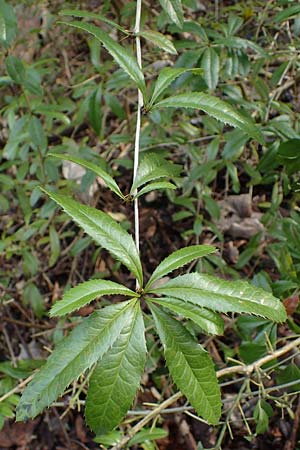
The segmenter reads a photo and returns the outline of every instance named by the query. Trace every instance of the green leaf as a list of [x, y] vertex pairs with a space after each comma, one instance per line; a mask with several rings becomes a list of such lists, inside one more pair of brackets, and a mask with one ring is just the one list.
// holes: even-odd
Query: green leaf
[[201, 110], [218, 120], [224, 123], [240, 129], [259, 142], [264, 143], [263, 137], [260, 131], [250, 119], [242, 115], [239, 111], [235, 109], [228, 103], [218, 98], [202, 92], [194, 92], [189, 94], [181, 94], [167, 98], [155, 104], [153, 108], [173, 107], [174, 108], [192, 108]]
[[48, 141], [42, 125], [40, 119], [36, 117], [31, 117], [29, 124], [29, 131], [30, 137], [34, 146], [44, 153], [46, 150], [48, 145]]
[[243, 131], [239, 130], [233, 130], [233, 131], [226, 133], [224, 137], [226, 142], [226, 143], [222, 152], [222, 159], [226, 160], [230, 160], [233, 161], [239, 158], [243, 152], [244, 148], [245, 145], [249, 138], [248, 137]]
[[139, 303], [136, 303], [134, 311], [134, 316], [130, 323], [126, 324], [114, 344], [98, 363], [90, 379], [89, 389], [86, 401], [86, 407], [85, 414], [87, 423], [96, 434], [103, 434], [109, 432], [120, 422], [130, 407], [134, 399], [144, 367], [146, 359], [146, 346], [144, 334], [144, 326], [141, 309]]
[[300, 368], [293, 362], [291, 363], [290, 363], [284, 367], [279, 367], [276, 372], [276, 381], [279, 385], [283, 384], [292, 383], [294, 382], [296, 384], [291, 384], [290, 386], [286, 387], [287, 392], [295, 392], [295, 393], [300, 390]]
[[220, 65], [219, 56], [213, 48], [209, 47], [204, 50], [202, 55], [201, 62], [201, 66], [204, 70], [204, 78], [207, 85], [209, 89], [214, 90], [218, 84], [219, 76]]
[[89, 161], [79, 158], [75, 157], [71, 155], [61, 154], [50, 153], [49, 156], [57, 158], [61, 160], [66, 160], [80, 165], [93, 172], [103, 180], [109, 189], [110, 189], [117, 195], [124, 200], [124, 196], [121, 191], [119, 187], [113, 178], [105, 171], [95, 164]]
[[50, 314], [51, 317], [56, 316], [61, 316], [74, 311], [89, 303], [96, 298], [100, 296], [117, 294], [118, 295], [122, 295], [134, 297], [138, 297], [139, 295], [133, 291], [122, 285], [108, 280], [88, 280], [90, 281], [84, 282], [69, 290], [64, 295], [62, 300], [56, 302], [51, 309]]
[[180, 322], [172, 318], [160, 309], [151, 304], [151, 309], [160, 338], [163, 344], [166, 361], [172, 377], [178, 387], [187, 398], [198, 414], [211, 424], [217, 424], [219, 420], [221, 412], [221, 401], [220, 392], [213, 363], [208, 352], [205, 351], [193, 338]]
[[95, 442], [103, 445], [108, 447], [113, 446], [118, 444], [121, 439], [123, 435], [122, 432], [115, 430], [113, 432], [107, 433], [103, 435], [98, 435], [93, 439], [94, 441]]
[[17, 33], [17, 20], [16, 15], [14, 11], [14, 8], [5, 1], [4, 0], [0, 0], [0, 41], [7, 49], [15, 38]]
[[255, 433], [257, 434], [261, 434], [267, 431], [269, 426], [269, 417], [271, 417], [273, 412], [272, 407], [265, 401], [261, 399], [259, 399], [254, 409], [253, 416], [256, 422], [256, 428]]
[[107, 352], [118, 338], [123, 328], [130, 324], [134, 316], [134, 310], [135, 301], [136, 300], [112, 305], [95, 312], [71, 332], [69, 336], [60, 342], [43, 367], [35, 376], [31, 383], [28, 385], [23, 394], [17, 409], [17, 421], [25, 420], [33, 418], [60, 396], [71, 382], [79, 377], [85, 370], [89, 368]]
[[192, 68], [191, 69], [181, 68], [168, 68], [168, 67], [161, 70], [155, 84], [153, 93], [151, 99], [149, 103], [149, 108], [154, 104], [161, 95], [170, 85], [173, 81], [181, 75], [185, 73], [190, 71], [196, 74], [202, 74], [204, 70], [200, 69], [196, 69]]
[[178, 268], [183, 266], [198, 258], [202, 257], [215, 252], [216, 248], [212, 246], [208, 245], [194, 245], [188, 247], [182, 248], [174, 252], [163, 260], [154, 271], [145, 287], [145, 291], [151, 287], [153, 283], [163, 277], [167, 274]]
[[60, 239], [58, 234], [54, 227], [55, 226], [50, 226], [49, 234], [50, 242], [50, 250], [51, 248], [49, 263], [49, 267], [51, 267], [55, 264], [58, 259], [60, 255]]
[[219, 315], [214, 312], [204, 308], [200, 307], [197, 305], [174, 298], [167, 297], [158, 298], [148, 299], [147, 300], [161, 305], [178, 314], [191, 320], [201, 327], [206, 333], [214, 335], [219, 335], [223, 334], [224, 330], [224, 323], [222, 319]]
[[25, 82], [26, 78], [26, 71], [22, 61], [18, 58], [12, 55], [11, 55], [7, 57], [5, 61], [6, 67], [7, 72], [11, 78], [16, 84], [20, 84], [21, 85]]
[[50, 119], [52, 119], [60, 121], [67, 126], [71, 125], [71, 121], [69, 117], [67, 115], [52, 108], [47, 105], [39, 104], [37, 104], [33, 106], [34, 113], [41, 114]]
[[135, 82], [137, 86], [143, 94], [144, 102], [146, 105], [146, 87], [143, 73], [138, 65], [136, 61], [133, 57], [126, 49], [116, 42], [106, 33], [94, 25], [89, 24], [82, 22], [75, 21], [70, 23], [66, 22], [60, 22], [62, 23], [78, 29], [86, 31], [102, 42], [102, 43], [117, 63]]
[[146, 441], [151, 441], [164, 438], [168, 436], [168, 432], [165, 430], [161, 428], [156, 428], [150, 427], [152, 428], [145, 428], [139, 432], [132, 438], [130, 440], [128, 443], [128, 447], [139, 444], [143, 443]]
[[272, 72], [272, 76], [270, 80], [270, 83], [272, 87], [274, 87], [281, 83], [282, 80], [286, 72], [290, 66], [290, 62], [288, 59], [281, 64]]
[[41, 79], [40, 74], [36, 69], [32, 67], [28, 67], [27, 69], [26, 67], [26, 78], [23, 84], [23, 87], [30, 93], [37, 96], [43, 96], [43, 89], [41, 85]]
[[24, 289], [23, 294], [23, 300], [25, 304], [29, 304], [32, 308], [36, 316], [36, 317], [41, 318], [44, 314], [46, 310], [44, 300], [38, 288], [34, 283], [30, 282], [31, 283], [28, 283]]
[[130, 33], [120, 26], [120, 25], [113, 21], [100, 14], [87, 11], [75, 10], [60, 10], [59, 15], [71, 16], [75, 17], [91, 19], [94, 19], [102, 21], [110, 25], [114, 28], [128, 35]]
[[101, 106], [102, 92], [102, 87], [100, 84], [93, 92], [90, 97], [89, 99], [88, 110], [88, 115], [89, 121], [97, 136], [101, 136], [102, 124], [102, 110]]
[[155, 289], [151, 289], [151, 293], [161, 294], [173, 297], [221, 312], [232, 312], [247, 313], [265, 317], [276, 322], [283, 322], [287, 318], [285, 309], [280, 300], [274, 297], [271, 293], [250, 284], [244, 281], [228, 281], [208, 275], [195, 273], [180, 276]]
[[139, 36], [141, 36], [152, 43], [156, 46], [162, 49], [171, 54], [176, 55], [177, 53], [176, 49], [171, 41], [161, 33], [160, 33], [156, 31], [143, 31], [136, 34]]
[[180, 28], [182, 28], [183, 24], [183, 13], [182, 9], [181, 0], [159, 0], [160, 3], [162, 7], [173, 23], [174, 23]]
[[6, 25], [5, 18], [1, 10], [0, 11], [0, 40], [5, 42], [6, 40], [7, 34], [6, 29]]
[[[224, 46], [230, 49], [230, 48], [245, 49], [250, 48], [262, 56], [266, 58], [268, 57], [268, 53], [261, 47], [257, 44], [256, 43], [249, 40], [234, 36], [235, 37], [223, 37], [223, 35], [220, 39], [217, 38], [214, 42], [219, 45]], [[234, 55], [238, 56], [237, 54]]]
[[151, 191], [155, 190], [166, 189], [170, 189], [174, 190], [177, 188], [176, 185], [173, 184], [169, 182], [163, 181], [162, 182], [158, 181], [158, 182], [149, 183], [139, 191], [135, 198], [137, 198]]
[[110, 252], [115, 258], [123, 263], [136, 277], [141, 287], [143, 283], [143, 278], [141, 262], [134, 242], [131, 235], [126, 232], [118, 223], [107, 214], [94, 208], [82, 204], [68, 197], [48, 191], [47, 189], [41, 188], [47, 195], [63, 208], [68, 215], [90, 236], [99, 244]]
[[290, 139], [288, 140], [280, 143], [277, 153], [280, 159], [284, 160], [288, 160], [292, 162], [295, 162], [300, 159], [300, 139]]
[[130, 192], [133, 195], [136, 189], [142, 185], [148, 182], [159, 178], [166, 177], [177, 177], [181, 171], [181, 167], [178, 165], [168, 161], [156, 154], [152, 153], [145, 156], [141, 162], [138, 168], [136, 177], [132, 185]]
[[283, 11], [282, 11], [275, 16], [275, 22], [281, 22], [287, 20], [295, 15], [300, 14], [300, 4], [295, 4], [288, 8], [284, 8]]

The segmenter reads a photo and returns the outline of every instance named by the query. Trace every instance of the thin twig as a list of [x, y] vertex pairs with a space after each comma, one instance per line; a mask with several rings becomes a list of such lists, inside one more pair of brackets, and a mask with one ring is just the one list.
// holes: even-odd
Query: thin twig
[[300, 397], [299, 397], [296, 411], [294, 421], [293, 427], [290, 439], [286, 442], [284, 449], [285, 450], [292, 450], [296, 447], [297, 435], [299, 427], [300, 419]]
[[182, 396], [181, 392], [178, 392], [172, 396], [159, 405], [139, 422], [133, 427], [127, 435], [122, 438], [120, 442], [111, 449], [112, 450], [122, 450], [131, 438], [135, 435], [149, 422], [153, 419], [155, 419], [160, 412], [165, 409], [170, 405], [176, 402]]
[[17, 365], [16, 357], [15, 357], [12, 345], [8, 334], [6, 328], [4, 324], [2, 328], [2, 329], [5, 340], [9, 351], [13, 366], [16, 367]]
[[[271, 393], [275, 391], [279, 391], [283, 389], [294, 387], [294, 386], [299, 384], [299, 380], [296, 380], [267, 388], [264, 389], [264, 393], [268, 395], [268, 397], [273, 399], [277, 399], [277, 397], [269, 395]], [[167, 408], [161, 411], [160, 414], [170, 414], [181, 413], [195, 410], [192, 406], [186, 404], [179, 407]], [[127, 412], [127, 416], [135, 417], [139, 416], [141, 417], [146, 416], [151, 413], [154, 409], [145, 409], [141, 410], [130, 410]], [[251, 398], [257, 397], [261, 394], [261, 390], [256, 390], [254, 391], [250, 391], [247, 393], [243, 393], [242, 398], [244, 399], [251, 396]], [[55, 402], [51, 405], [54, 407], [59, 407], [66, 408], [67, 403], [62, 401], [60, 402]], [[226, 398], [223, 400], [223, 404], [232, 402], [232, 398]], [[284, 394], [287, 396], [292, 395], [296, 395], [299, 391], [294, 391]], [[245, 377], [243, 377], [232, 381], [237, 383], [245, 380]], [[78, 400], [78, 404], [81, 406], [85, 406], [85, 400]], [[226, 383], [220, 383], [220, 387], [226, 386]], [[205, 422], [204, 420], [201, 421]]]
[[228, 427], [231, 415], [234, 410], [239, 403], [241, 399], [241, 397], [247, 387], [247, 380], [245, 380], [242, 385], [237, 395], [228, 412], [226, 418], [225, 422], [223, 425], [218, 438], [215, 448], [217, 450], [219, 450], [221, 444], [225, 433]]
[[[137, 173], [139, 162], [140, 143], [141, 121], [141, 116], [143, 105], [143, 99], [142, 92], [138, 88], [138, 100], [137, 117], [135, 139], [134, 158], [133, 179], [133, 183], [134, 183]], [[136, 34], [136, 53], [138, 65], [142, 70], [142, 64], [141, 43], [140, 38], [138, 34], [140, 30], [141, 12], [141, 8], [142, 0], [137, 0], [136, 9], [136, 17], [135, 28], [134, 30]], [[138, 252], [139, 252], [139, 209], [138, 200], [139, 199], [135, 198], [134, 203], [134, 214], [135, 236], [135, 241]], [[140, 286], [138, 280], [136, 283], [137, 290]], [[136, 189], [133, 194], [136, 195], [137, 193]]]
[[19, 392], [33, 379], [34, 375], [35, 374], [33, 374], [20, 383], [15, 387], [1, 397], [0, 398], [0, 403], [4, 401], [4, 400], [8, 398], [12, 395]]
[[267, 363], [285, 354], [294, 348], [300, 345], [300, 338], [295, 340], [268, 355], [262, 358], [251, 364], [245, 365], [237, 365], [219, 370], [217, 373], [217, 377], [219, 378], [226, 375], [238, 373], [243, 373], [249, 375], [262, 366]]

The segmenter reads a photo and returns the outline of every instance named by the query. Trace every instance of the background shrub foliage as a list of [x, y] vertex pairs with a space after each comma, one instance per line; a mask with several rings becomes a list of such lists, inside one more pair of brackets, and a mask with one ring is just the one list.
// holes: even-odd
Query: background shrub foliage
[[177, 402], [177, 411], [190, 430], [197, 420], [217, 426], [213, 429], [205, 425], [201, 436], [190, 432], [195, 448], [219, 448], [232, 440], [231, 421], [238, 410], [240, 423], [235, 433], [255, 442], [263, 432], [271, 434], [281, 409], [289, 424], [293, 419], [299, 381], [298, 362], [300, 241], [299, 191], [298, 58], [300, 6], [292, 1], [257, 2], [165, 0], [154, 2], [89, 2], [13, 3], [0, 0], [0, 40], [2, 49], [1, 114], [0, 208], [1, 212], [1, 278], [4, 355], [0, 364], [0, 421], [16, 416], [17, 421], [32, 419], [54, 403], [64, 416], [85, 403], [85, 420], [103, 448], [166, 448], [168, 426], [162, 427], [161, 411]]

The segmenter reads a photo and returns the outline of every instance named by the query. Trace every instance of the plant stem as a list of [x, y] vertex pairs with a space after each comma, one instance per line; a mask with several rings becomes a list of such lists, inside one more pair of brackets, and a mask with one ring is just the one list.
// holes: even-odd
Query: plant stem
[[159, 405], [139, 422], [135, 425], [129, 433], [123, 437], [119, 443], [114, 446], [111, 450], [119, 450], [124, 449], [125, 446], [130, 439], [135, 435], [150, 421], [155, 418], [156, 418], [159, 413], [170, 405], [178, 400], [182, 396], [181, 392], [178, 392], [172, 396]]
[[[134, 158], [133, 183], [135, 180], [139, 163], [140, 140], [141, 124], [141, 113], [143, 106], [143, 97], [141, 92], [138, 88], [138, 102], [137, 115], [136, 128], [135, 139]], [[139, 199], [135, 198], [134, 203], [134, 215], [135, 237], [135, 241], [138, 252], [139, 252], [139, 209], [138, 200]], [[137, 0], [136, 8], [136, 12], [135, 33], [139, 33], [140, 29], [141, 12], [142, 0]], [[142, 62], [141, 45], [140, 36], [136, 35], [136, 55], [138, 64], [141, 69], [142, 67]], [[137, 290], [140, 286], [137, 280], [136, 284]], [[134, 193], [136, 196], [137, 190]]]

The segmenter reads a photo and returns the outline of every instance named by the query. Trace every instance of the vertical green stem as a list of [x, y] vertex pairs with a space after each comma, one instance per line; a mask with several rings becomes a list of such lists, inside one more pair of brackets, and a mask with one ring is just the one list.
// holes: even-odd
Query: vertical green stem
[[[133, 183], [135, 180], [139, 163], [140, 138], [141, 126], [141, 115], [143, 104], [143, 98], [142, 94], [140, 90], [138, 90], [138, 102], [137, 115], [136, 128], [135, 139], [134, 158]], [[135, 240], [136, 246], [139, 252], [139, 209], [138, 200], [137, 197], [134, 201], [134, 213], [135, 235]], [[142, 0], [137, 0], [136, 7], [136, 11], [135, 34], [139, 33], [140, 29], [141, 13]], [[140, 38], [137, 34], [136, 39], [136, 55], [138, 64], [142, 69], [142, 64], [141, 43]], [[137, 288], [141, 287], [140, 286], [137, 280]], [[134, 195], [138, 192], [135, 190]]]

